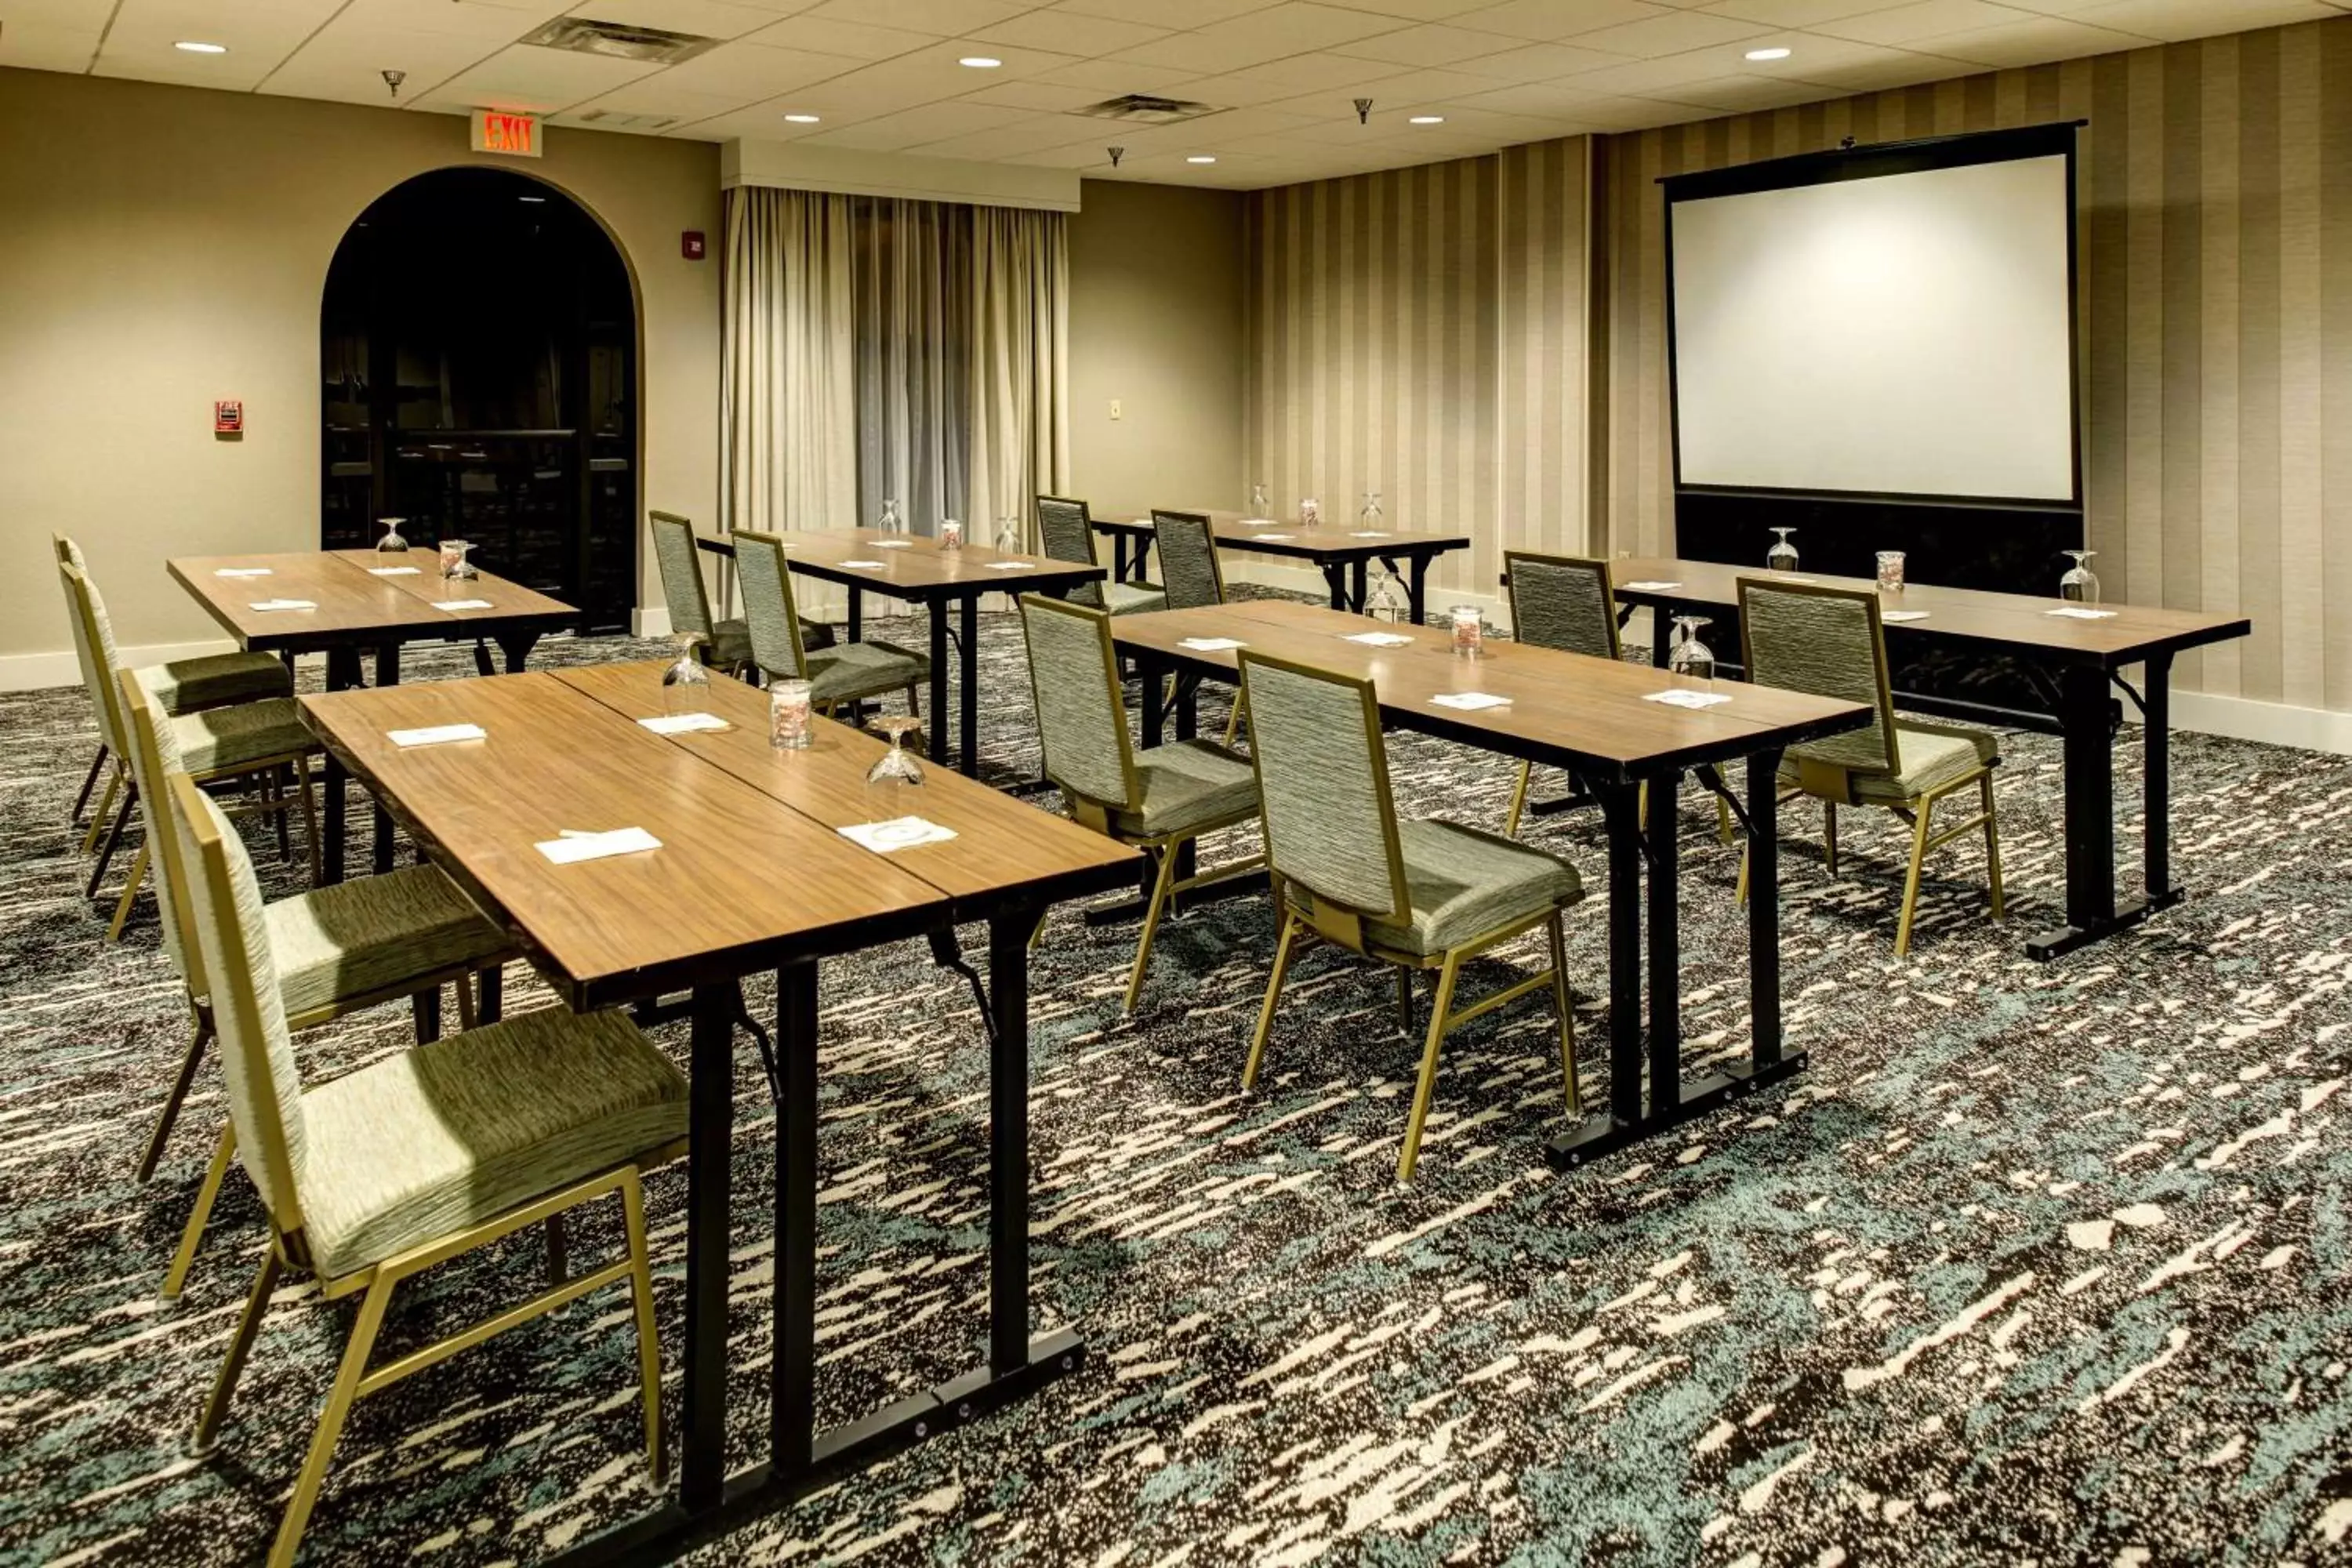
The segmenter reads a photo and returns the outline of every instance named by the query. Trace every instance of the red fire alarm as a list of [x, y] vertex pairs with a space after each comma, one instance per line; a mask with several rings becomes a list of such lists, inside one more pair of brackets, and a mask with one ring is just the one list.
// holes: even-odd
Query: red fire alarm
[[239, 437], [244, 429], [241, 399], [216, 400], [215, 406], [215, 432], [217, 437]]
[[681, 254], [685, 259], [698, 261], [706, 257], [706, 241], [704, 233], [698, 231], [684, 231], [681, 236]]

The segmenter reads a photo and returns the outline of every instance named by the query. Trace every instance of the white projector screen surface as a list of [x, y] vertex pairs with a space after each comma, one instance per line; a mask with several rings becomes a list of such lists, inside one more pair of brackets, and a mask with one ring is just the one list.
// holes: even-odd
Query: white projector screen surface
[[1674, 202], [1671, 212], [1678, 477], [1683, 485], [2069, 501], [2074, 500], [2068, 159], [2052, 155]]

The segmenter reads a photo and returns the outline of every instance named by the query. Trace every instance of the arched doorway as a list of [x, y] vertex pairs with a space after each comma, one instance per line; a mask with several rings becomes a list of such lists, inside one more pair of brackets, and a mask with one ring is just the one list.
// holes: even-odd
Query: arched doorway
[[400, 515], [411, 543], [464, 537], [483, 566], [581, 607], [583, 630], [626, 629], [635, 600], [637, 500], [636, 309], [631, 280], [619, 251], [594, 218], [557, 189], [506, 170], [461, 166], [416, 176], [378, 198], [344, 235], [329, 270], [322, 311], [324, 548], [364, 548], [379, 536], [374, 519]]

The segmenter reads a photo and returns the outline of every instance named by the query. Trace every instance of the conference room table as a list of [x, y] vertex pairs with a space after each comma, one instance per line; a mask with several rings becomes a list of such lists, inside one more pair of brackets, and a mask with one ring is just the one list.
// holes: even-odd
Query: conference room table
[[[1377, 559], [1405, 584], [1411, 622], [1423, 625], [1426, 600], [1425, 581], [1430, 563], [1442, 554], [1470, 547], [1468, 535], [1358, 528], [1328, 519], [1311, 530], [1300, 523], [1250, 518], [1240, 512], [1213, 509], [1163, 509], [1209, 517], [1213, 538], [1220, 549], [1310, 562], [1324, 574], [1331, 609], [1360, 613], [1365, 608], [1369, 563]], [[1143, 576], [1156, 531], [1151, 520], [1094, 519], [1092, 527], [1114, 540], [1116, 576], [1121, 580]]]
[[[1570, 770], [1599, 800], [1608, 836], [1611, 1103], [1548, 1142], [1546, 1158], [1568, 1169], [1664, 1131], [1803, 1069], [1808, 1053], [1785, 1049], [1780, 1010], [1776, 771], [1785, 748], [1865, 725], [1871, 710], [1849, 701], [1725, 682], [1712, 689], [1728, 700], [1696, 710], [1654, 700], [1662, 691], [1698, 689], [1648, 668], [1518, 644], [1490, 642], [1476, 658], [1454, 654], [1449, 631], [1393, 626], [1322, 607], [1273, 599], [1117, 616], [1113, 642], [1147, 677], [1177, 676], [1177, 738], [1194, 734], [1199, 679], [1235, 679], [1239, 662], [1231, 643], [1372, 681], [1384, 725], [1424, 732], [1503, 755]], [[1673, 804], [1685, 773], [1746, 759], [1745, 813], [1754, 827], [1748, 912], [1751, 1027], [1748, 1060], [1687, 1084], [1682, 1080], [1678, 829]], [[1467, 692], [1507, 699], [1505, 705], [1462, 710], [1433, 700]], [[1160, 744], [1165, 725], [1159, 704], [1144, 703], [1144, 745]], [[1647, 1100], [1643, 1098], [1643, 914], [1647, 913]], [[1376, 647], [1364, 637], [1405, 637], [1400, 646]], [[1651, 802], [1646, 825], [1639, 798], [1645, 784]]]
[[[682, 1458], [676, 1499], [566, 1554], [572, 1562], [661, 1562], [907, 1444], [962, 1426], [1081, 1365], [1086, 1347], [1075, 1329], [1030, 1337], [1027, 941], [1045, 908], [1132, 880], [1137, 852], [942, 769], [919, 786], [866, 783], [884, 743], [856, 730], [816, 718], [810, 749], [781, 752], [769, 742], [767, 695], [740, 682], [710, 682], [692, 700], [727, 729], [660, 735], [641, 721], [666, 715], [661, 662], [650, 661], [303, 697], [303, 717], [335, 758], [373, 789], [420, 847], [504, 928], [562, 1001], [577, 1011], [646, 1004], [691, 991]], [[988, 1353], [975, 1370], [832, 1431], [818, 1431], [815, 1408], [819, 963], [828, 958], [921, 935], [951, 956], [956, 924], [987, 922], [990, 1181]], [[767, 1460], [730, 1473], [725, 1452], [735, 1034], [745, 975], [776, 972], [775, 1278]], [[536, 845], [635, 826], [652, 835], [658, 847], [557, 865]], [[953, 831], [951, 839], [877, 853], [839, 830], [913, 815]], [[388, 731], [477, 724], [482, 738], [402, 747]]]
[[[2246, 617], [2120, 604], [2069, 605], [2055, 598], [1912, 584], [1882, 596], [1882, 611], [1906, 616], [1885, 624], [1889, 640], [1937, 639], [2011, 657], [2048, 698], [2064, 747], [2065, 924], [2028, 938], [2023, 951], [2043, 962], [2104, 939], [2183, 900], [2186, 889], [2173, 879], [2169, 838], [2168, 700], [2171, 662], [2183, 650], [2250, 635]], [[1634, 558], [1611, 563], [1614, 595], [1621, 605], [1653, 610], [1653, 663], [1664, 667], [1674, 614], [1706, 613], [1725, 619], [1737, 637], [1738, 579], [1771, 575], [1762, 569], [1675, 558]], [[2119, 904], [2116, 889], [2111, 689], [2124, 692], [2144, 717], [2144, 890], [2139, 898]], [[1876, 592], [1874, 581], [1799, 573], [1793, 580]], [[2122, 673], [2136, 664], [2144, 674], [2137, 689]]]
[[[379, 688], [399, 684], [403, 646], [412, 642], [474, 638], [480, 673], [492, 673], [487, 644], [498, 644], [509, 672], [520, 670], [541, 635], [576, 624], [580, 612], [567, 604], [488, 572], [463, 580], [441, 577], [438, 549], [358, 550], [171, 558], [166, 570], [245, 650], [278, 653], [289, 665], [300, 654], [324, 654], [326, 688], [334, 692], [363, 685], [362, 658], [371, 652]], [[326, 846], [321, 867], [327, 882], [342, 880], [346, 834], [346, 778], [341, 763], [330, 752], [323, 780]], [[378, 875], [392, 869], [394, 846], [390, 818], [379, 806], [375, 815], [373, 868]]]
[[[853, 642], [863, 637], [863, 595], [869, 592], [927, 607], [929, 617], [929, 654], [932, 671], [928, 729], [933, 756], [944, 761], [951, 754], [961, 773], [976, 776], [979, 757], [977, 604], [986, 593], [1066, 595], [1074, 587], [1104, 577], [1101, 566], [1058, 562], [1041, 555], [1012, 555], [975, 544], [943, 550], [934, 537], [862, 529], [782, 531], [790, 571], [847, 588], [847, 637]], [[949, 610], [956, 610], [960, 734], [951, 753], [948, 746]], [[734, 542], [724, 535], [697, 537], [700, 549], [731, 560]]]

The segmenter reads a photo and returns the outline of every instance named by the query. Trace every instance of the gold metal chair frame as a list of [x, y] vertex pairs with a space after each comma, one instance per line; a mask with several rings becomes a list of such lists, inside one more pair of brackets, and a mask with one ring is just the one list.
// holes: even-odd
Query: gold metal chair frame
[[[1207, 555], [1220, 604], [1226, 602], [1226, 591], [1213, 531], [1206, 515], [1202, 513], [1171, 511], [1155, 508], [1152, 511], [1155, 545], [1158, 542], [1160, 523], [1163, 518], [1179, 521], [1187, 526], [1198, 523], [1206, 537]], [[1231, 749], [1246, 714], [1246, 700], [1237, 684], [1221, 743]], [[1165, 705], [1173, 706], [1181, 676], [1171, 676], [1164, 692]]]
[[[640, 1174], [684, 1156], [688, 1141], [681, 1139], [485, 1220], [340, 1276], [318, 1276], [322, 1301], [363, 1292], [354, 1325], [268, 1561], [271, 1568], [290, 1568], [344, 1422], [356, 1400], [625, 1277], [632, 1286], [648, 1466], [656, 1489], [664, 1472], [658, 1341], [652, 1299], [649, 1247], [643, 1207]], [[368, 1363], [394, 1289], [400, 1281], [530, 1225], [554, 1224], [571, 1208], [615, 1192], [622, 1197], [629, 1256], [578, 1277], [564, 1274], [556, 1231], [550, 1230], [551, 1285], [524, 1302], [371, 1371]], [[273, 1212], [270, 1242], [193, 1436], [191, 1453], [201, 1457], [214, 1448], [244, 1364], [281, 1273], [289, 1268], [317, 1274], [301, 1227], [281, 1228]], [[223, 842], [197, 807], [193, 782], [184, 776], [174, 782], [206, 877], [226, 897], [227, 861]], [[232, 921], [220, 934], [230, 964], [247, 963], [241, 932]]]
[[[746, 547], [775, 549], [783, 586], [782, 595], [790, 631], [803, 674], [793, 679], [808, 679], [809, 657], [794, 593], [790, 561], [781, 539], [772, 533], [746, 530], [734, 533], [738, 552]], [[878, 701], [875, 695], [813, 701], [813, 711], [832, 719], [845, 703], [853, 709], [867, 701]], [[922, 719], [919, 681], [908, 681], [904, 688], [910, 717]], [[756, 650], [748, 668], [769, 680], [776, 678], [758, 664]], [[925, 679], [938, 679], [937, 671]], [[747, 592], [746, 615], [749, 611]]]
[[[1114, 802], [1094, 798], [1055, 776], [1048, 765], [1045, 775], [1062, 792], [1075, 821], [1118, 842], [1142, 849], [1155, 860], [1155, 877], [1123, 1002], [1123, 1011], [1131, 1015], [1137, 1007], [1158, 925], [1175, 895], [1255, 873], [1266, 864], [1261, 853], [1214, 869], [1179, 879], [1173, 874], [1181, 847], [1208, 834], [1246, 822], [1259, 815], [1255, 808], [1169, 834], [1143, 835], [1119, 830], [1112, 822], [1113, 812], [1139, 813], [1140, 802], [1132, 743], [1120, 746], [1124, 800]], [[1043, 595], [1024, 595], [1019, 604], [1093, 622], [1104, 656], [1107, 701], [1118, 717], [1123, 743], [1126, 732], [1125, 709], [1108, 615]], [[1043, 916], [1032, 936], [1033, 947], [1045, 927]], [[1029, 664], [1034, 680], [1035, 662], [1032, 652]], [[1024, 616], [1024, 651], [1027, 644], [1026, 620]]]
[[[1798, 783], [1778, 794], [1780, 804], [1804, 795], [1822, 800], [1824, 810], [1824, 857], [1828, 874], [1834, 879], [1838, 870], [1837, 808], [1841, 805], [1869, 805], [1891, 811], [1912, 827], [1912, 845], [1899, 914], [1895, 952], [1897, 958], [1907, 957], [1926, 856], [1969, 831], [1983, 830], [1988, 861], [1991, 917], [1996, 922], [2005, 920], [2005, 901], [1998, 837], [1992, 764], [1983, 764], [1932, 790], [1894, 803], [1862, 802], [1857, 795], [1856, 780], [1893, 776], [1900, 766], [1898, 733], [1886, 661], [1880, 605], [1874, 594], [1813, 584], [1759, 582], [1752, 584], [1769, 592], [1853, 600], [1865, 608], [1874, 650], [1875, 706], [1885, 754], [1879, 766], [1856, 768], [1798, 758]], [[1937, 833], [1931, 828], [1935, 805], [1973, 784], [1979, 789], [1979, 814]], [[1745, 599], [1752, 580], [1740, 579], [1742, 658], [1752, 677], [1755, 666]], [[1735, 896], [1744, 903], [1749, 891], [1748, 857], [1744, 847]]]
[[[1566, 978], [1564, 927], [1560, 907], [1523, 918], [1430, 955], [1381, 946], [1367, 935], [1367, 914], [1311, 893], [1304, 903], [1279, 873], [1269, 870], [1282, 920], [1276, 953], [1243, 1076], [1244, 1091], [1254, 1089], [1297, 939], [1309, 933], [1370, 960], [1396, 967], [1402, 1028], [1412, 1033], [1412, 977], [1413, 971], [1437, 971], [1432, 1014], [1397, 1175], [1400, 1184], [1411, 1183], [1434, 1089], [1443, 1042], [1449, 1033], [1489, 1012], [1549, 985], [1556, 1011], [1568, 1116], [1581, 1115], [1580, 1088], [1576, 1065], [1572, 1000]], [[1239, 661], [1244, 696], [1253, 667], [1265, 666], [1353, 688], [1362, 705], [1378, 800], [1388, 826], [1386, 847], [1391, 910], [1370, 913], [1410, 919], [1410, 897], [1394, 824], [1393, 801], [1373, 683], [1311, 665], [1245, 650]], [[1539, 927], [1548, 929], [1550, 966], [1457, 1011], [1451, 1010], [1460, 969], [1466, 961]]]

